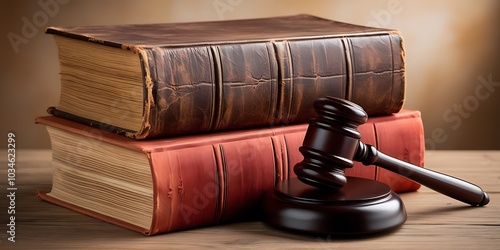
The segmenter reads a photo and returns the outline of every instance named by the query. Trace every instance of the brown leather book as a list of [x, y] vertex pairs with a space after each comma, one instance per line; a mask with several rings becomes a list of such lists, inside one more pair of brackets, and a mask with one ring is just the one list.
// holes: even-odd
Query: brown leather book
[[[298, 149], [301, 145], [307, 128], [306, 124], [223, 132], [150, 140], [136, 140], [56, 117], [48, 116], [35, 119], [37, 123], [46, 125], [51, 138], [54, 169], [52, 191], [37, 193], [42, 199], [102, 220], [150, 235], [226, 222], [251, 216], [257, 211], [262, 195], [280, 180], [297, 177], [293, 172], [293, 166], [303, 159]], [[420, 112], [404, 110], [393, 115], [371, 118], [359, 128], [364, 142], [373, 144], [387, 154], [423, 167], [424, 151], [424, 137]], [[353, 168], [346, 170], [347, 175], [379, 180], [388, 184], [397, 192], [418, 190], [419, 185], [403, 177], [381, 171], [376, 166], [366, 166], [356, 163]]]
[[49, 27], [45, 32], [53, 34], [58, 48], [61, 67], [61, 97], [57, 107], [50, 109], [51, 114], [98, 127], [103, 128], [138, 139], [184, 134], [306, 122], [314, 113], [312, 102], [319, 97], [330, 96], [348, 99], [361, 105], [369, 115], [385, 115], [397, 112], [402, 108], [405, 88], [405, 65], [403, 41], [398, 31], [343, 23], [308, 15], [296, 15], [283, 17], [205, 22], [106, 26], [68, 27]]

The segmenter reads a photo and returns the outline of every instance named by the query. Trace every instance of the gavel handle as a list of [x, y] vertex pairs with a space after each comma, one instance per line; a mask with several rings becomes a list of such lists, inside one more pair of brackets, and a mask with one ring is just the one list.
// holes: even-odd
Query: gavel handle
[[412, 180], [438, 192], [473, 206], [483, 206], [489, 203], [489, 196], [480, 187], [468, 182], [451, 176], [427, 169], [419, 167], [403, 161], [393, 158], [378, 151], [374, 146], [361, 143], [360, 141], [354, 160], [360, 161], [365, 165], [376, 165]]

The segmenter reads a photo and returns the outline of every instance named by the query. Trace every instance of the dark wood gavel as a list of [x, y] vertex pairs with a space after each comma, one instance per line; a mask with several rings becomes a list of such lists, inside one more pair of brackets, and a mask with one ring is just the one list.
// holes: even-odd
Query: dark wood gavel
[[351, 102], [337, 98], [328, 97], [315, 100], [314, 105], [318, 116], [311, 120], [302, 145], [299, 149], [305, 158], [293, 167], [298, 178], [288, 179], [279, 182], [263, 197], [263, 221], [272, 226], [291, 231], [313, 234], [346, 235], [356, 235], [371, 234], [390, 230], [401, 226], [407, 219], [406, 210], [400, 197], [385, 184], [374, 180], [345, 176], [345, 169], [353, 166], [353, 161], [359, 161], [366, 165], [376, 165], [401, 175], [443, 194], [474, 206], [483, 206], [489, 203], [489, 197], [480, 187], [465, 181], [440, 173], [419, 167], [391, 157], [380, 152], [373, 146], [360, 141], [361, 135], [356, 128], [367, 121], [367, 115], [361, 107]]
[[294, 166], [294, 171], [300, 180], [307, 184], [324, 189], [338, 189], [344, 186], [346, 181], [343, 169], [353, 167], [353, 160], [361, 162], [365, 165], [375, 165], [396, 173], [430, 188], [440, 193], [474, 206], [483, 206], [489, 203], [489, 197], [480, 187], [460, 179], [413, 165], [386, 155], [378, 151], [374, 146], [365, 144], [360, 141], [361, 135], [356, 128], [367, 121], [367, 115], [359, 105], [339, 98], [325, 97], [315, 101], [314, 106], [318, 114], [310, 123], [302, 146], [299, 150], [305, 156], [303, 161]]

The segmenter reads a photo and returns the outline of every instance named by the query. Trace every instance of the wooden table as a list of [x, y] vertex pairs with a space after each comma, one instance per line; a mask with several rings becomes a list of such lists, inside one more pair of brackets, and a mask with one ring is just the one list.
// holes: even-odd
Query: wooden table
[[401, 194], [408, 213], [408, 220], [402, 227], [390, 233], [374, 237], [343, 239], [324, 237], [305, 236], [278, 231], [270, 228], [258, 221], [245, 222], [201, 228], [192, 230], [148, 237], [132, 231], [115, 226], [39, 200], [34, 194], [39, 189], [50, 190], [51, 184], [51, 150], [17, 150], [17, 156], [15, 220], [16, 226], [16, 243], [7, 241], [8, 205], [6, 180], [7, 176], [6, 150], [0, 154], [1, 167], [0, 186], [0, 249], [166, 249], [205, 249], [209, 248], [224, 249], [500, 249], [500, 151], [426, 151], [426, 167], [470, 181], [482, 187], [490, 195], [491, 203], [484, 207], [471, 207], [423, 187], [419, 191]]

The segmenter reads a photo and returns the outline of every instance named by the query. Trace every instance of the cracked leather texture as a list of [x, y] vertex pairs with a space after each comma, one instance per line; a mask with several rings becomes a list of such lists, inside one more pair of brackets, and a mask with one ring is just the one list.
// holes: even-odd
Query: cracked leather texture
[[266, 126], [274, 126], [305, 122], [316, 115], [312, 105], [315, 99], [325, 96], [332, 96], [350, 100], [361, 105], [370, 116], [386, 115], [397, 112], [402, 108], [405, 96], [405, 66], [403, 41], [398, 32], [393, 30], [365, 27], [342, 23], [307, 15], [282, 17], [212, 22], [58, 28], [48, 28], [47, 33], [76, 38], [134, 51], [139, 54], [143, 66], [145, 94], [142, 130], [126, 134], [137, 139]]

